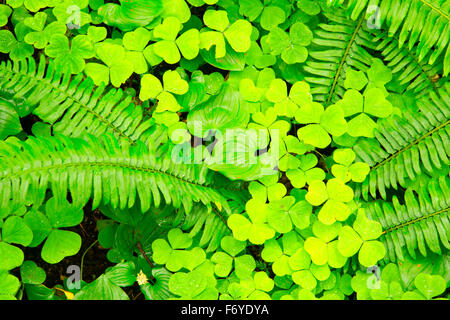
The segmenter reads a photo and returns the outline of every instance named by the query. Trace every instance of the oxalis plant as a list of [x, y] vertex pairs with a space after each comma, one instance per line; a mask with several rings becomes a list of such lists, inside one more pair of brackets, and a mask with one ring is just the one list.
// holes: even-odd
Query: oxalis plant
[[93, 299], [273, 299], [277, 300], [300, 299], [447, 299], [450, 281], [449, 160], [450, 153], [449, 0], [123, 0], [7, 0], [0, 7], [0, 299], [74, 300]]

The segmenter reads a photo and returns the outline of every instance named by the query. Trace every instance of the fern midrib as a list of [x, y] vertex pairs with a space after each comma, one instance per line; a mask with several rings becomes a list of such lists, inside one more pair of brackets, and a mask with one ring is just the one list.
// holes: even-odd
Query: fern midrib
[[134, 166], [127, 164], [112, 162], [104, 161], [106, 162], [98, 161], [92, 162], [86, 162], [70, 163], [58, 164], [43, 166], [36, 168], [32, 168], [18, 172], [12, 173], [0, 178], [0, 182], [2, 180], [9, 179], [23, 175], [27, 175], [31, 173], [42, 171], [48, 171], [54, 169], [65, 169], [73, 167], [111, 167], [119, 169], [127, 169], [139, 172], [163, 174], [176, 179], [184, 182], [190, 184], [205, 188], [216, 189], [214, 186], [206, 185], [191, 181], [163, 171], [151, 168], [142, 167]]
[[438, 13], [440, 15], [445, 18], [445, 19], [450, 20], [450, 17], [438, 8], [433, 5], [430, 3], [424, 0], [418, 0], [421, 2], [425, 5], [427, 6]]
[[[66, 92], [62, 90], [57, 86], [53, 84], [45, 78], [38, 78], [34, 73], [30, 74], [19, 71], [17, 73], [25, 77], [29, 77], [33, 79], [38, 82], [45, 83], [53, 88], [68, 99], [69, 99], [77, 103], [86, 110], [112, 130], [120, 136], [128, 140], [129, 144], [135, 145], [136, 142], [106, 119], [104, 118], [93, 110], [87, 107], [87, 105], [83, 104], [80, 100], [66, 94]], [[13, 73], [11, 70], [5, 69], [7, 71], [12, 74]]]
[[441, 125], [426, 133], [426, 134], [415, 140], [403, 148], [393, 154], [381, 162], [371, 168], [371, 171], [377, 170], [377, 169], [393, 159], [402, 153], [416, 145], [422, 141], [450, 123], [450, 120], [448, 120], [442, 124]]
[[355, 29], [348, 43], [341, 60], [335, 76], [333, 82], [329, 95], [326, 102], [326, 106], [324, 107], [328, 107], [330, 103], [336, 89], [337, 83], [339, 79], [344, 65], [351, 49], [356, 39], [356, 37], [361, 28], [365, 18], [365, 14], [364, 16], [363, 14]]
[[383, 231], [382, 234], [383, 235], [389, 233], [407, 226], [413, 224], [420, 222], [420, 221], [428, 219], [446, 212], [449, 211], [450, 208], [447, 208], [442, 210], [414, 219], [389, 228]]

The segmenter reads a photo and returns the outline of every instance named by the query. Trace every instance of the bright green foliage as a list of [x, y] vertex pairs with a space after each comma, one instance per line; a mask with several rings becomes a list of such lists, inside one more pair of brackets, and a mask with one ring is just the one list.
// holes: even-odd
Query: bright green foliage
[[[449, 130], [450, 104], [449, 1], [433, 0], [9, 0], [0, 3], [0, 174], [0, 299], [57, 300], [169, 300], [243, 300], [417, 300], [448, 299], [449, 278]], [[66, 265], [74, 277], [52, 274]]]

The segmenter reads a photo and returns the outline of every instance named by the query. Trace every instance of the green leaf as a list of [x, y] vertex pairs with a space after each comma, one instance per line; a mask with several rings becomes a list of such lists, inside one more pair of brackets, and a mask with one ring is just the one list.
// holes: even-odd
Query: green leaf
[[102, 275], [94, 281], [85, 286], [78, 292], [74, 295], [74, 300], [129, 300], [129, 298], [125, 292], [118, 286], [114, 284], [110, 281], [106, 275]]
[[317, 124], [312, 124], [298, 129], [297, 134], [300, 140], [306, 144], [308, 144], [318, 148], [325, 148], [331, 143], [331, 139], [327, 132], [321, 125]]
[[70, 204], [66, 201], [61, 202], [63, 203], [58, 203], [54, 197], [46, 201], [46, 213], [52, 226], [55, 228], [70, 227], [76, 226], [82, 222], [84, 214], [82, 209], [78, 208]]
[[21, 279], [22, 283], [33, 284], [40, 284], [44, 282], [46, 278], [46, 274], [44, 270], [42, 268], [38, 267], [36, 263], [34, 261], [28, 260], [22, 264], [22, 265], [20, 269]]
[[159, 79], [153, 75], [151, 74], [145, 74], [141, 79], [141, 87], [139, 96], [140, 100], [144, 101], [150, 99], [155, 99], [163, 90], [163, 86]]
[[194, 59], [198, 56], [200, 48], [200, 32], [196, 29], [190, 29], [182, 34], [176, 41], [176, 43], [180, 51], [184, 58], [190, 60]]
[[346, 257], [350, 257], [356, 254], [359, 250], [363, 242], [359, 235], [349, 226], [344, 226], [340, 231], [337, 246], [338, 249], [341, 254]]
[[17, 41], [12, 33], [8, 30], [0, 30], [0, 53], [8, 53], [10, 52], [12, 47], [17, 43]]
[[217, 31], [224, 32], [229, 25], [230, 23], [229, 21], [227, 12], [223, 10], [208, 10], [204, 13], [203, 20], [206, 26]]
[[386, 252], [386, 250], [384, 244], [378, 241], [368, 241], [363, 243], [359, 252], [358, 259], [361, 264], [366, 267], [369, 267], [374, 265], [385, 256]]
[[20, 287], [20, 282], [18, 278], [10, 274], [6, 271], [4, 270], [0, 270], [0, 296], [1, 300], [6, 300], [8, 299], [15, 300], [15, 296], [17, 293]]
[[[19, 117], [13, 105], [6, 101], [0, 100], [0, 140], [5, 140], [8, 136], [15, 135], [22, 131], [22, 128]], [[1, 34], [0, 37], [1, 39]]]
[[366, 85], [368, 82], [366, 75], [361, 71], [356, 71], [351, 68], [349, 68], [346, 73], [346, 78], [344, 83], [344, 87], [347, 89], [354, 89], [358, 91], [362, 90]]
[[260, 23], [262, 28], [269, 31], [273, 29], [285, 21], [286, 17], [285, 11], [276, 6], [267, 6], [269, 7], [265, 7], [261, 15], [261, 19]]
[[33, 237], [33, 233], [24, 221], [23, 219], [17, 216], [11, 216], [5, 221], [3, 225], [2, 232], [3, 241], [10, 243], [21, 244], [19, 245], [28, 246], [32, 241]]
[[321, 117], [320, 122], [321, 126], [329, 133], [336, 136], [340, 136], [344, 134], [347, 130], [347, 123], [344, 117], [344, 112], [340, 106], [336, 105], [331, 105], [325, 110]]
[[74, 255], [80, 250], [81, 246], [81, 237], [77, 234], [71, 231], [61, 230], [56, 229], [51, 231], [46, 240], [42, 249], [41, 255], [43, 260], [49, 263], [54, 264], [58, 263], [66, 257]]
[[0, 270], [10, 270], [20, 266], [23, 263], [24, 257], [22, 250], [16, 247], [11, 245], [4, 242], [0, 242]]
[[415, 278], [414, 283], [416, 287], [427, 299], [431, 299], [444, 293], [446, 289], [446, 284], [445, 279], [438, 275], [433, 275], [421, 273]]
[[174, 228], [176, 229], [171, 229], [168, 233], [168, 239], [170, 244], [173, 249], [184, 249], [189, 248], [192, 244], [192, 238], [187, 234], [182, 232], [180, 228]]
[[237, 20], [223, 33], [228, 42], [231, 46], [236, 52], [245, 52], [249, 50], [251, 43], [250, 38], [252, 31], [252, 25], [248, 21], [244, 20]]

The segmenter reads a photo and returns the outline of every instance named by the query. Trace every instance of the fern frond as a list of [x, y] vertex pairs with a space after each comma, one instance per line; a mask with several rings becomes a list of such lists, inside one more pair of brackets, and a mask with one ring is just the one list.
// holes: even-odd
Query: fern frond
[[372, 57], [363, 46], [371, 47], [371, 36], [366, 29], [363, 18], [356, 22], [346, 18], [341, 11], [334, 13], [325, 13], [328, 19], [333, 22], [326, 24], [319, 24], [314, 36], [313, 43], [314, 44], [309, 53], [309, 58], [303, 70], [310, 74], [304, 78], [311, 86], [311, 91], [316, 101], [323, 103], [327, 106], [339, 100], [345, 93], [344, 83], [347, 68], [351, 67], [356, 70], [367, 71], [371, 65]]
[[48, 188], [57, 199], [66, 199], [69, 191], [73, 203], [81, 208], [93, 197], [93, 209], [101, 203], [109, 204], [114, 208], [132, 207], [139, 197], [142, 212], [147, 211], [152, 204], [157, 207], [162, 203], [169, 204], [176, 208], [183, 207], [186, 212], [190, 212], [194, 202], [200, 202], [210, 208], [212, 203], [226, 211], [230, 210], [227, 200], [212, 183], [212, 176], [205, 165], [174, 164], [169, 157], [155, 157], [154, 151], [150, 149], [139, 140], [135, 146], [120, 142], [111, 135], [100, 138], [89, 135], [84, 139], [63, 137], [37, 138], [31, 137], [24, 142], [13, 137], [0, 143], [0, 207], [5, 207], [9, 202], [24, 204], [32, 203], [38, 207], [44, 200]]
[[450, 134], [449, 130], [450, 104], [450, 99], [446, 90], [440, 90], [442, 99], [432, 92], [428, 96], [417, 101], [419, 112], [404, 110], [403, 117], [395, 116], [379, 121], [375, 134], [376, 141], [372, 140], [361, 140], [353, 148], [358, 158], [368, 163], [371, 167], [370, 174], [361, 185], [363, 197], [367, 200], [369, 191], [373, 198], [376, 198], [377, 190], [383, 199], [386, 199], [386, 188], [391, 188], [397, 189], [397, 184], [406, 187], [406, 179], [414, 180], [424, 172], [431, 174], [436, 170], [447, 169], [450, 155]]
[[402, 85], [408, 84], [406, 91], [412, 91], [418, 98], [422, 96], [426, 93], [431, 90], [438, 93], [437, 85], [435, 84], [434, 77], [442, 74], [442, 61], [431, 65], [419, 60], [414, 51], [412, 51], [400, 46], [398, 38], [396, 36], [390, 37], [384, 32], [373, 32], [375, 37], [373, 41], [377, 44], [374, 49], [381, 52], [384, 61], [388, 62], [387, 66], [391, 68], [393, 74], [397, 74], [399, 83]]
[[6, 92], [12, 95], [15, 100], [22, 101], [32, 109], [34, 113], [44, 121], [53, 125], [53, 130], [67, 136], [82, 137], [86, 132], [98, 136], [103, 134], [110, 133], [132, 144], [139, 140], [152, 125], [152, 121], [144, 118], [142, 107], [133, 103], [130, 96], [125, 97], [122, 89], [111, 89], [106, 92], [105, 86], [95, 87], [92, 80], [80, 74], [74, 77], [60, 67], [55, 67], [54, 61], [50, 59], [47, 66], [45, 59], [42, 55], [38, 66], [33, 58], [16, 62], [7, 61], [0, 64], [0, 92]]
[[444, 75], [447, 76], [450, 70], [450, 53], [449, 49], [450, 19], [450, 2], [446, 0], [338, 0], [331, 0], [327, 2], [329, 6], [340, 7], [345, 3], [347, 14], [354, 20], [359, 19], [360, 15], [369, 17], [371, 16], [379, 20], [379, 26], [387, 30], [390, 36], [398, 35], [400, 48], [407, 42], [409, 51], [415, 50], [419, 63], [426, 58], [429, 64], [434, 64], [442, 54], [445, 54], [444, 63]]
[[443, 176], [438, 179], [430, 180], [428, 186], [420, 188], [420, 190], [414, 191], [410, 189], [406, 190], [404, 197], [404, 204], [400, 203], [397, 197], [393, 196], [392, 203], [380, 200], [372, 203], [368, 203], [366, 212], [370, 218], [379, 222], [384, 229], [381, 239], [385, 245], [387, 253], [386, 259], [390, 261], [404, 260], [404, 248], [411, 257], [416, 258], [417, 250], [422, 256], [427, 256], [428, 250], [441, 255], [443, 250], [450, 250], [450, 245], [449, 241], [450, 235], [450, 222], [448, 216], [450, 201], [450, 191], [448, 185], [448, 177]]

